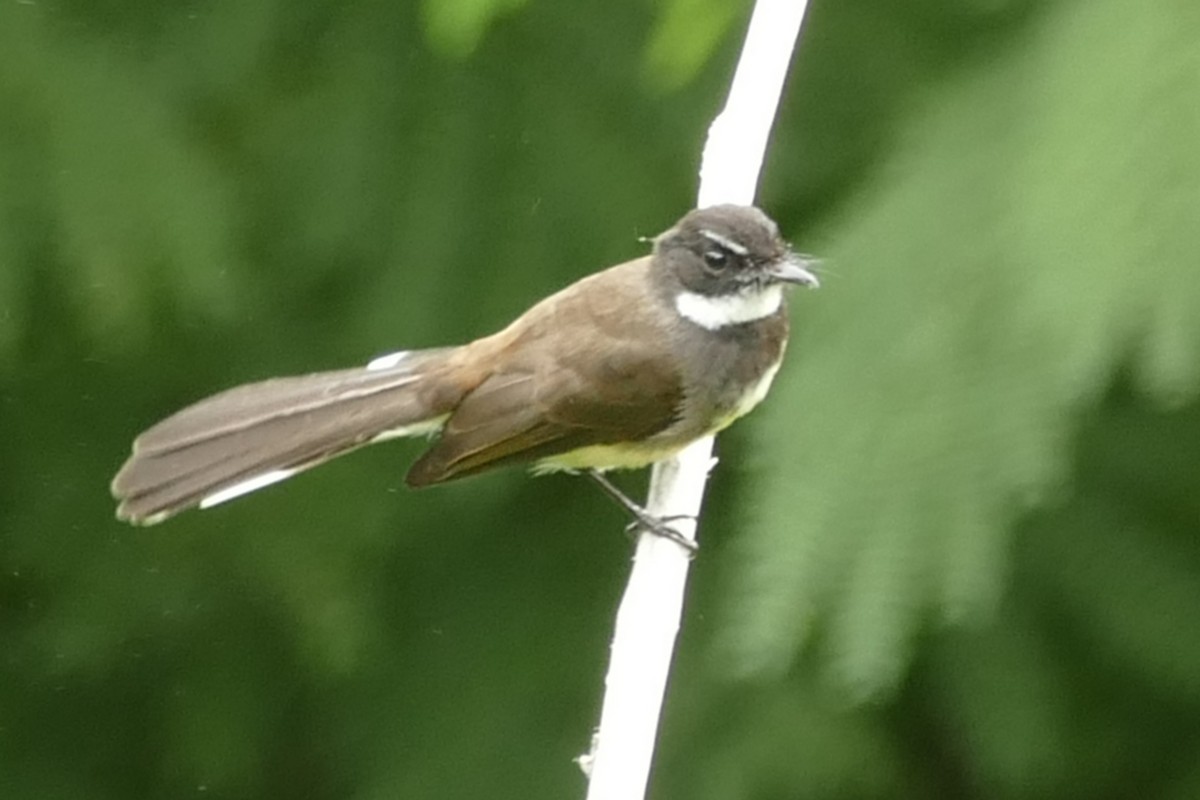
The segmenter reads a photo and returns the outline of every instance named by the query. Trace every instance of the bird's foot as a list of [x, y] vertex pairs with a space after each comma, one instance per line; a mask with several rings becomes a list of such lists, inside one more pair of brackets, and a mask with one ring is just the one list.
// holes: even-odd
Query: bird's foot
[[635, 520], [626, 526], [626, 533], [636, 540], [636, 535], [640, 532], [647, 532], [653, 535], [672, 541], [688, 551], [689, 556], [693, 556], [700, 550], [697, 542], [683, 535], [676, 529], [670, 525], [671, 522], [686, 520], [695, 522], [697, 518], [693, 515], [681, 514], [656, 517], [642, 510], [642, 514], [636, 516]]
[[698, 551], [698, 543], [683, 535], [668, 523], [680, 520], [697, 520], [693, 515], [673, 515], [658, 517], [649, 513], [641, 506], [632, 500], [598, 471], [589, 469], [586, 474], [613, 500], [625, 510], [635, 520], [625, 528], [630, 535], [640, 530], [673, 541], [683, 548], [692, 556]]

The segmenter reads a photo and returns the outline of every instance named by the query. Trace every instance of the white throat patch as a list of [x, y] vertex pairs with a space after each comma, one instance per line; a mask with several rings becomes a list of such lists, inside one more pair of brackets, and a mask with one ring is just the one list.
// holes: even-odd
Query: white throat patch
[[760, 290], [751, 290], [733, 295], [711, 296], [685, 291], [679, 293], [675, 299], [675, 307], [683, 317], [709, 330], [755, 321], [770, 316], [778, 311], [782, 302], [783, 287], [775, 284]]

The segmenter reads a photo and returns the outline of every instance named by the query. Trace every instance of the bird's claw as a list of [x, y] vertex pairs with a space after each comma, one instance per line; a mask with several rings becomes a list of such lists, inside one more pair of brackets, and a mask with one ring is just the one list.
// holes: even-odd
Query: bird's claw
[[639, 532], [647, 532], [673, 542], [677, 544], [688, 552], [689, 557], [693, 557], [699, 549], [698, 543], [683, 535], [668, 523], [682, 520], [696, 521], [696, 516], [685, 514], [670, 515], [662, 517], [656, 517], [646, 514], [628, 524], [625, 529], [627, 534], [634, 540]]

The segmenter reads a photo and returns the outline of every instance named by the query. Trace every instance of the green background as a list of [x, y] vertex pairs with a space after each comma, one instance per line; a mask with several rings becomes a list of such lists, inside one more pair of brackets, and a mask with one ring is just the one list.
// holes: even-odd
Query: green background
[[[401, 478], [419, 443], [376, 447], [236, 503], [145, 530], [117, 524], [106, 486], [137, 431], [189, 401], [244, 380], [351, 365], [389, 350], [460, 342], [500, 327], [535, 299], [597, 268], [631, 257], [692, 204], [705, 128], [722, 104], [750, 6], [726, 0], [162, 0], [5, 0], [0, 6], [0, 799], [165, 798], [571, 798], [585, 790], [575, 765], [597, 718], [611, 624], [631, 555], [619, 514], [586, 482], [507, 471], [421, 493], [405, 491]], [[652, 787], [654, 798], [783, 800], [793, 798], [1200, 798], [1200, 6], [1193, 0], [815, 0], [775, 130], [759, 198], [798, 247], [828, 258], [823, 290], [795, 297], [793, 347], [768, 403], [720, 440]]]

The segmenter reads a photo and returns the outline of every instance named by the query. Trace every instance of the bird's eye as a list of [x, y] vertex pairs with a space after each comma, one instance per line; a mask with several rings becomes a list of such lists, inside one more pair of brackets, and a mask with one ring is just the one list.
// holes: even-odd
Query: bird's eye
[[703, 256], [706, 266], [713, 270], [721, 270], [727, 266], [729, 259], [728, 254], [723, 250], [714, 248], [706, 251]]

